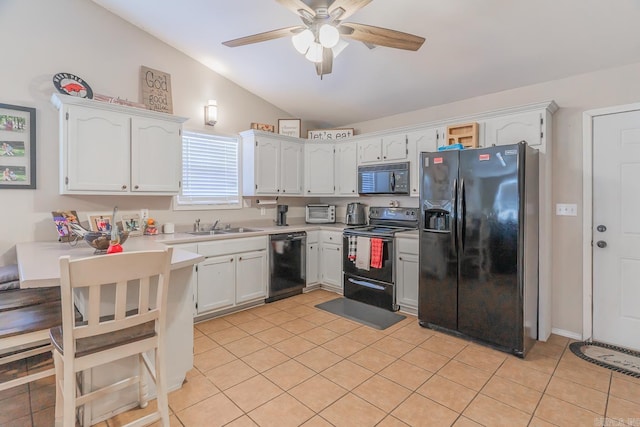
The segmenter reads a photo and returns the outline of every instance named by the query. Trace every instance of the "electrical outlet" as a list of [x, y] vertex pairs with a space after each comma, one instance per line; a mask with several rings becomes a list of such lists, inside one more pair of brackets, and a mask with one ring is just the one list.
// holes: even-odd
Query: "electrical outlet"
[[575, 204], [556, 204], [556, 215], [559, 216], [577, 216], [577, 205]]
[[260, 207], [260, 214], [261, 216], [265, 216], [266, 214], [266, 208], [262, 207], [261, 209]]
[[149, 210], [147, 209], [141, 209], [140, 212], [140, 218], [141, 220], [145, 220], [149, 218]]

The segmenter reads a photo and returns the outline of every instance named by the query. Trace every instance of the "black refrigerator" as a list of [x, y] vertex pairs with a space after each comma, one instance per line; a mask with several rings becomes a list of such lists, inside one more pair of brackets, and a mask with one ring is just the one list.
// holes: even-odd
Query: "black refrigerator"
[[523, 142], [517, 144], [484, 148], [421, 153], [420, 207], [421, 211], [419, 262], [420, 268], [418, 317], [421, 326], [437, 329], [487, 344], [495, 348], [523, 357], [537, 339], [538, 287], [538, 152]]

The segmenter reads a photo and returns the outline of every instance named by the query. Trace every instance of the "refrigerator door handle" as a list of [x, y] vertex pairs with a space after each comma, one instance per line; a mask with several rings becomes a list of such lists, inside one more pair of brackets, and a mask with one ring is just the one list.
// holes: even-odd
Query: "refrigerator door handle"
[[452, 209], [450, 221], [451, 245], [457, 253], [457, 227], [456, 222], [458, 217], [457, 210], [457, 206], [458, 198], [457, 200], [458, 190], [458, 180], [454, 179], [453, 183], [452, 196]]
[[458, 227], [457, 237], [458, 241], [458, 248], [460, 252], [464, 252], [465, 228], [465, 217], [466, 205], [465, 201], [466, 197], [465, 194], [465, 190], [464, 179], [460, 179], [460, 189], [458, 197], [457, 219]]

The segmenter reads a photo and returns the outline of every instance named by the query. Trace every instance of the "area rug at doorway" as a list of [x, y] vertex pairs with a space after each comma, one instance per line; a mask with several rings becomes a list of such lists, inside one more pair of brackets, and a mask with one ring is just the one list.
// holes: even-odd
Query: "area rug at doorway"
[[571, 351], [577, 356], [587, 361], [595, 364], [633, 377], [640, 378], [640, 352], [598, 342], [575, 342], [570, 344]]
[[406, 316], [381, 308], [346, 298], [341, 297], [315, 305], [315, 307], [360, 323], [378, 329], [383, 330], [406, 318]]

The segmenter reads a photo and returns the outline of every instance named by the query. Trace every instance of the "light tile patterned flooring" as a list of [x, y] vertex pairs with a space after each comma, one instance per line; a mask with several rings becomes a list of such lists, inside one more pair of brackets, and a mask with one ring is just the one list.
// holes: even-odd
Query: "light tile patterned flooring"
[[[382, 332], [314, 308], [316, 304], [339, 296], [326, 290], [308, 293], [201, 323], [195, 325], [195, 365], [182, 388], [170, 394], [171, 426], [348, 426], [552, 426], [589, 426], [640, 425], [640, 380], [604, 369], [577, 358], [568, 348], [569, 339], [554, 335], [545, 343], [539, 341], [524, 360], [461, 339], [420, 327], [413, 315]], [[0, 426], [52, 426], [54, 396], [52, 380], [44, 380], [19, 390], [12, 391], [13, 395], [0, 394]], [[121, 426], [137, 409], [101, 423], [101, 427]]]

